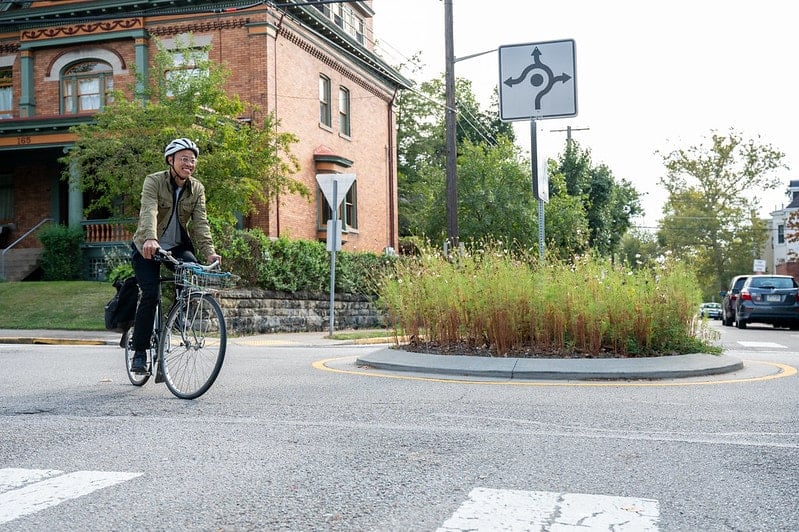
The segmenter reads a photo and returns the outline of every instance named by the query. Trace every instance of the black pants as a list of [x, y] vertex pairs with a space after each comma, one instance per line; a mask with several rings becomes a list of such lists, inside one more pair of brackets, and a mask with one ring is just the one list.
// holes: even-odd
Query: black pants
[[[132, 345], [134, 350], [146, 350], [150, 348], [156, 307], [157, 303], [161, 262], [150, 259], [146, 259], [134, 248], [132, 256], [132, 264], [140, 291], [140, 298], [137, 307], [133, 331]], [[180, 247], [169, 250], [175, 258], [188, 262], [198, 262], [195, 256], [190, 250]], [[172, 264], [166, 262], [167, 267], [173, 269]]]

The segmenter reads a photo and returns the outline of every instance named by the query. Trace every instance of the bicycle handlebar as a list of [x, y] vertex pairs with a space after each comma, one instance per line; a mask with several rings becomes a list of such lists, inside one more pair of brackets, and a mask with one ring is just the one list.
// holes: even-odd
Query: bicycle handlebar
[[160, 261], [165, 262], [163, 261], [169, 262], [174, 265], [189, 265], [203, 270], [204, 271], [209, 271], [219, 267], [221, 261], [216, 260], [212, 263], [207, 265], [203, 265], [199, 263], [178, 259], [172, 256], [172, 253], [159, 247], [154, 254], [153, 258]]

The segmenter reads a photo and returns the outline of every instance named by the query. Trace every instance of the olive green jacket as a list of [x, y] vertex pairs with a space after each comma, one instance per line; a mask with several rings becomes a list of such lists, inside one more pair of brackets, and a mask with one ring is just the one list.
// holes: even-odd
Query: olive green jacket
[[[158, 239], [164, 233], [172, 213], [174, 200], [174, 185], [168, 170], [146, 176], [141, 192], [141, 205], [137, 229], [132, 240], [140, 254], [145, 240]], [[178, 218], [183, 228], [187, 230], [192, 244], [204, 258], [216, 254], [207, 217], [205, 191], [203, 184], [194, 177], [190, 177], [185, 186], [178, 203]]]

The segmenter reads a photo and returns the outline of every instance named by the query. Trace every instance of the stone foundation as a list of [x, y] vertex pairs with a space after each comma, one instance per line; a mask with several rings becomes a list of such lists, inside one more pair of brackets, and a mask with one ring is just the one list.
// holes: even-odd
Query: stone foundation
[[[235, 335], [245, 335], [284, 332], [307, 332], [328, 330], [330, 323], [330, 306], [329, 295], [303, 292], [293, 293], [277, 292], [259, 289], [235, 289], [222, 292], [217, 295], [225, 316], [228, 332]], [[376, 305], [375, 300], [367, 297], [344, 294], [336, 294], [334, 305], [334, 330], [347, 329], [380, 328], [385, 327], [385, 315]]]

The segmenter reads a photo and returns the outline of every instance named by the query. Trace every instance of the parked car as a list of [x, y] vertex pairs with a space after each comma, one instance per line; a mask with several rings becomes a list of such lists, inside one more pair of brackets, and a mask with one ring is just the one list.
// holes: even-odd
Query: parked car
[[750, 275], [740, 275], [732, 278], [728, 290], [719, 292], [722, 299], [722, 324], [726, 326], [731, 326], [735, 319], [735, 308], [739, 293], [744, 283], [749, 276]]
[[748, 324], [753, 322], [770, 324], [776, 327], [789, 327], [793, 329], [799, 328], [799, 284], [792, 276], [784, 275], [756, 275], [748, 278], [744, 283], [738, 295], [736, 302], [735, 322], [739, 329], [744, 329]]
[[712, 302], [708, 302], [706, 303], [702, 303], [699, 308], [699, 316], [703, 318], [716, 319], [721, 319], [722, 313], [722, 308], [720, 303]]

